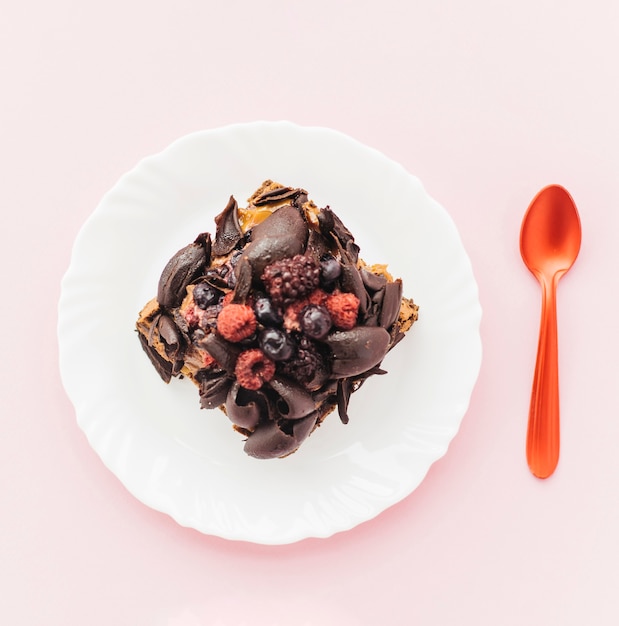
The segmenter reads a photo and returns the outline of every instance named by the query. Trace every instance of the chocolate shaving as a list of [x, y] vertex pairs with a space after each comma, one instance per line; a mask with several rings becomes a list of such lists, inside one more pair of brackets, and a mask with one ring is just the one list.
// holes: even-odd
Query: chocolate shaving
[[200, 370], [196, 376], [199, 383], [200, 406], [204, 409], [212, 409], [223, 405], [226, 400], [230, 387], [232, 383], [232, 379], [228, 377], [224, 371]]
[[276, 408], [282, 417], [289, 419], [297, 419], [305, 416], [316, 409], [316, 405], [311, 395], [297, 383], [289, 379], [277, 376], [270, 380], [268, 384], [279, 396], [275, 404]]
[[334, 332], [327, 336], [325, 342], [330, 348], [333, 356], [332, 367], [332, 374], [334, 378], [343, 378], [357, 376], [365, 372], [380, 363], [387, 352], [390, 341], [390, 334], [383, 328], [358, 326], [350, 330]]
[[259, 392], [247, 390], [242, 387], [235, 381], [230, 388], [225, 403], [226, 413], [229, 419], [238, 427], [252, 431], [258, 424], [262, 415], [268, 415], [267, 401], [264, 395]]
[[186, 287], [202, 274], [206, 266], [210, 261], [206, 243], [211, 238], [205, 236], [202, 240], [192, 243], [178, 251], [167, 263], [161, 275], [158, 286], [157, 299], [160, 305], [165, 308], [172, 308], [180, 305], [185, 295]]
[[165, 383], [169, 383], [172, 377], [172, 372], [173, 366], [171, 362], [163, 358], [148, 342], [147, 338], [144, 335], [140, 334], [138, 336], [143, 349], [157, 372], [161, 378]]
[[337, 392], [337, 404], [339, 416], [342, 423], [346, 425], [349, 421], [348, 410], [349, 399], [353, 391], [353, 384], [349, 378], [345, 378], [338, 381]]
[[233, 196], [230, 196], [228, 203], [222, 212], [215, 218], [216, 228], [215, 240], [212, 246], [213, 253], [218, 256], [227, 254], [232, 251], [239, 241], [244, 237], [238, 219], [238, 205]]
[[341, 279], [342, 291], [351, 292], [359, 299], [359, 315], [363, 321], [370, 303], [370, 298], [368, 294], [359, 271], [355, 264], [346, 258], [343, 258]]
[[322, 234], [330, 240], [335, 236], [343, 249], [348, 253], [353, 263], [357, 263], [360, 248], [355, 242], [352, 233], [346, 227], [337, 215], [328, 207], [320, 210], [317, 217]]
[[384, 288], [387, 283], [387, 280], [385, 276], [378, 274], [376, 274], [364, 268], [360, 269], [360, 273], [363, 283], [368, 290], [373, 293], [378, 291]]
[[215, 333], [208, 333], [205, 337], [200, 339], [195, 342], [197, 346], [207, 351], [217, 363], [221, 367], [230, 375], [234, 375], [234, 371], [237, 359], [243, 348], [238, 345], [227, 341]]
[[260, 195], [253, 203], [256, 206], [262, 206], [270, 204], [275, 204], [287, 200], [295, 201], [301, 194], [307, 196], [307, 192], [304, 190], [299, 188], [283, 187], [278, 188], [267, 191]]
[[402, 296], [402, 283], [399, 279], [392, 283], [388, 283], [385, 287], [382, 309], [379, 318], [379, 325], [385, 329], [389, 329], [397, 319], [399, 314]]

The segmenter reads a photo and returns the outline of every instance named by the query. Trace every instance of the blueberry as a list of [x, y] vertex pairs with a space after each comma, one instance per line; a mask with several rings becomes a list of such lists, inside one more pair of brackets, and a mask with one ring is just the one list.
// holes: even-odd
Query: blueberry
[[294, 354], [294, 347], [292, 342], [284, 331], [274, 328], [266, 328], [259, 334], [259, 343], [260, 347], [266, 356], [276, 361], [281, 361], [289, 359]]
[[321, 281], [324, 285], [328, 285], [337, 279], [341, 273], [341, 265], [333, 256], [329, 255], [323, 257], [320, 263], [320, 277]]
[[199, 283], [194, 287], [193, 294], [193, 298], [197, 306], [203, 310], [212, 305], [218, 303], [223, 294], [217, 289], [207, 283]]
[[277, 326], [283, 322], [283, 318], [273, 304], [270, 299], [264, 297], [260, 297], [255, 300], [254, 310], [258, 322], [266, 326]]
[[300, 324], [302, 329], [306, 335], [314, 339], [323, 339], [328, 333], [332, 325], [332, 321], [328, 311], [325, 307], [318, 305], [309, 305], [302, 310], [300, 320]]

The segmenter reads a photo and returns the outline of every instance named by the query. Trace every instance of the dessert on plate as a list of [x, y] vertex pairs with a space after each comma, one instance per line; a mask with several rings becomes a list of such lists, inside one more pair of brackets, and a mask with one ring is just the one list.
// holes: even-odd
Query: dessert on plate
[[201, 408], [221, 408], [237, 431], [246, 437], [244, 449], [249, 456], [266, 459], [289, 456], [336, 408], [343, 423], [347, 423], [350, 396], [371, 376], [386, 373], [380, 366], [386, 354], [400, 342], [417, 319], [418, 308], [412, 299], [403, 296], [402, 281], [391, 276], [384, 265], [367, 265], [362, 259], [353, 236], [330, 207], [318, 208], [303, 189], [287, 187], [267, 179], [241, 209], [233, 196], [215, 220], [215, 236], [205, 232], [170, 258], [161, 275], [156, 296], [141, 309], [136, 325], [141, 345], [166, 384], [174, 377], [188, 377], [198, 388]]

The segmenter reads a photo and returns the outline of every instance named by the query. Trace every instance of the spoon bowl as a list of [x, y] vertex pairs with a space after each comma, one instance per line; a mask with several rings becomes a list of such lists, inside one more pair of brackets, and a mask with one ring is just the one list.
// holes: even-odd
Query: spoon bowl
[[557, 273], [561, 275], [568, 271], [578, 256], [581, 243], [581, 228], [579, 216], [573, 200], [568, 192], [560, 185], [550, 185], [541, 190], [531, 203], [523, 219], [520, 240], [521, 255], [527, 267], [537, 278], [541, 274], [551, 276]]
[[560, 443], [559, 426], [558, 342], [556, 308], [556, 290], [559, 279], [571, 268], [579, 253], [581, 242], [581, 223], [575, 203], [569, 193], [560, 185], [549, 185], [541, 190], [532, 201], [524, 216], [520, 236], [520, 251], [525, 264], [538, 280], [542, 289], [542, 307], [538, 348], [532, 391], [527, 434], [527, 460], [531, 473], [540, 478], [546, 478], [554, 472], [558, 463]]

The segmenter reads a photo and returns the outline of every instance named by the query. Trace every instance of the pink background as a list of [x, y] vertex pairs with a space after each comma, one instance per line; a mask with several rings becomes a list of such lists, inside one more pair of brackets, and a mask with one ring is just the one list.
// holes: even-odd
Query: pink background
[[[619, 623], [619, 437], [617, 288], [611, 271], [618, 268], [619, 200], [619, 4], [611, 0], [442, 1], [317, 0], [306, 4], [277, 0], [220, 2], [112, 0], [102, 3], [26, 1], [5, 3], [0, 24], [0, 161], [2, 309], [1, 410], [0, 622], [15, 625], [331, 625], [350, 626], [383, 624], [570, 625]], [[56, 306], [75, 235], [105, 192], [139, 160], [191, 131], [260, 118], [336, 128], [400, 161], [453, 216], [473, 263], [483, 308], [484, 361], [468, 412], [448, 451], [413, 494], [372, 521], [332, 538], [276, 547], [230, 542], [183, 528], [134, 499], [100, 461], [77, 426], [73, 408], [61, 385], [57, 366]], [[563, 452], [557, 472], [545, 482], [531, 477], [524, 459], [524, 440], [539, 321], [540, 291], [518, 256], [518, 234], [524, 210], [540, 187], [553, 182], [566, 186], [579, 206], [584, 232], [581, 256], [559, 287], [559, 321]]]

